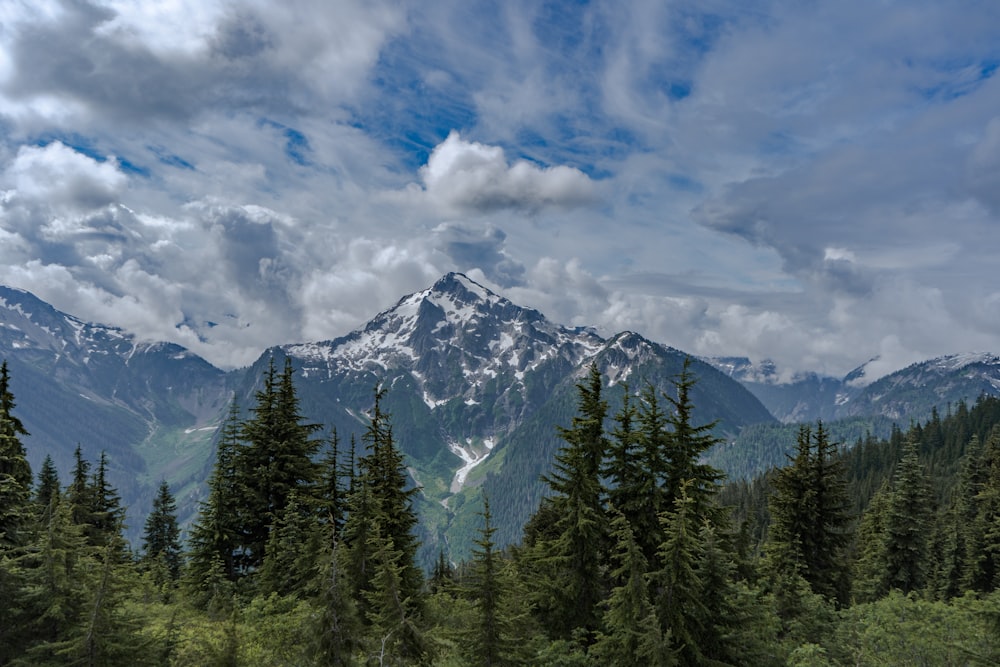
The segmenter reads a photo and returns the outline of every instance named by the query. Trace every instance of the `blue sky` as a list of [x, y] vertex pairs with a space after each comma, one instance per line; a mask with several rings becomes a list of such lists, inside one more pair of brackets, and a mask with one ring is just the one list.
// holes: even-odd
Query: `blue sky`
[[773, 358], [787, 373], [812, 370], [839, 376], [875, 356], [872, 377], [941, 353], [1000, 350], [1000, 76], [1000, 4], [979, 2], [644, 2], [374, 2], [177, 0], [172, 2], [12, 0], [0, 8], [0, 283], [21, 287], [82, 318], [121, 326], [145, 338], [173, 340], [226, 368], [250, 363], [268, 345], [341, 336], [449, 270], [463, 271], [509, 298], [569, 325], [592, 325], [607, 335], [627, 328], [694, 354]]

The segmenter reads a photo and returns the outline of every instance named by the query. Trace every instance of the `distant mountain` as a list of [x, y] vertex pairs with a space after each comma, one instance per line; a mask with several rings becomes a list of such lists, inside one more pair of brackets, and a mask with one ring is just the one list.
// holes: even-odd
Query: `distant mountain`
[[972, 404], [982, 395], [1000, 395], [1000, 357], [989, 353], [969, 353], [944, 356], [914, 364], [879, 379], [866, 386], [839, 407], [838, 414], [844, 418], [875, 414], [891, 418], [905, 428], [911, 420], [921, 421], [929, 417], [933, 407], [942, 410], [961, 401]]
[[0, 358], [8, 360], [17, 413], [30, 433], [25, 439], [32, 470], [37, 471], [45, 454], [51, 454], [65, 484], [73, 466], [73, 451], [79, 443], [86, 458], [95, 463], [103, 449], [109, 454], [111, 480], [130, 509], [131, 534], [136, 534], [161, 477], [169, 480], [180, 502], [201, 483], [215, 429], [231, 395], [227, 374], [175, 344], [142, 342], [119, 329], [84, 322], [59, 311], [25, 291], [0, 286]]
[[743, 357], [709, 358], [705, 360], [740, 382], [760, 400], [776, 418], [785, 423], [841, 420], [862, 417], [884, 417], [904, 427], [910, 420], [925, 420], [934, 408], [945, 409], [961, 400], [972, 403], [982, 394], [1000, 395], [1000, 357], [986, 352], [945, 356], [921, 362], [874, 380], [867, 377], [867, 367], [874, 359], [853, 370], [841, 379], [809, 373], [796, 375], [788, 380], [782, 380], [773, 362], [766, 360], [757, 364]]

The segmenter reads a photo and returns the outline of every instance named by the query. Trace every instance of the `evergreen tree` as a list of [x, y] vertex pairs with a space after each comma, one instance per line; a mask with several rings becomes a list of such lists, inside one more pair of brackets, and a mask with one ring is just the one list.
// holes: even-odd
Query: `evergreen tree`
[[931, 530], [932, 498], [930, 480], [918, 457], [916, 440], [911, 434], [894, 475], [893, 490], [888, 501], [885, 528], [885, 565], [889, 586], [905, 593], [921, 590], [927, 581], [927, 555]]
[[412, 566], [403, 551], [395, 547], [391, 536], [382, 533], [380, 522], [376, 519], [369, 537], [369, 550], [371, 554], [372, 578], [370, 588], [364, 592], [366, 604], [366, 615], [370, 624], [369, 632], [370, 644], [368, 654], [378, 664], [424, 664], [429, 658], [429, 647], [419, 626], [418, 600], [407, 592], [406, 570]]
[[157, 562], [165, 568], [169, 582], [176, 582], [180, 575], [181, 557], [180, 532], [176, 516], [176, 503], [167, 483], [164, 479], [160, 484], [150, 512], [145, 523], [142, 550], [144, 563], [149, 566]]
[[511, 656], [516, 653], [515, 640], [512, 636], [509, 619], [505, 618], [502, 598], [505, 594], [500, 577], [501, 560], [496, 552], [493, 536], [497, 529], [493, 526], [488, 498], [483, 493], [483, 524], [472, 552], [471, 583], [467, 589], [474, 603], [478, 615], [466, 648], [470, 662], [488, 667], [512, 664]]
[[589, 643], [598, 626], [599, 605], [606, 591], [603, 563], [608, 536], [603, 504], [603, 489], [600, 478], [601, 464], [608, 445], [602, 429], [608, 405], [601, 395], [601, 377], [595, 365], [591, 365], [586, 383], [578, 384], [578, 413], [571, 428], [560, 428], [560, 435], [566, 444], [556, 455], [552, 473], [543, 478], [554, 495], [544, 500], [539, 512], [556, 520], [548, 537], [537, 543], [527, 554], [538, 576], [537, 601], [543, 627], [555, 638], [569, 639], [575, 629], [580, 629]]
[[20, 437], [29, 434], [13, 411], [15, 404], [14, 397], [11, 391], [7, 362], [3, 361], [0, 365], [0, 553], [7, 548], [23, 544], [28, 540], [24, 533], [30, 520], [31, 507], [30, 502], [33, 476]]
[[18, 559], [26, 580], [24, 604], [25, 610], [22, 636], [31, 644], [22, 654], [24, 664], [49, 664], [54, 658], [56, 646], [70, 634], [73, 628], [83, 622], [88, 598], [87, 580], [95, 566], [94, 551], [88, 544], [81, 525], [74, 522], [70, 503], [53, 498], [40, 528], [36, 542]]
[[271, 526], [287, 505], [291, 495], [311, 487], [317, 481], [318, 467], [312, 458], [320, 443], [310, 437], [320, 425], [303, 423], [293, 381], [294, 372], [290, 359], [286, 358], [283, 372], [279, 376], [272, 358], [263, 380], [263, 388], [257, 392], [251, 418], [242, 424], [241, 439], [247, 444], [236, 450], [236, 490], [239, 495], [241, 552], [244, 558], [244, 568], [251, 571], [260, 567], [263, 562]]
[[329, 548], [321, 552], [323, 559], [317, 578], [320, 584], [317, 602], [321, 610], [315, 617], [315, 643], [313, 653], [320, 664], [336, 667], [348, 667], [355, 664], [353, 656], [360, 647], [361, 624], [355, 602], [351, 595], [350, 585], [345, 579], [340, 563], [340, 543], [337, 533], [332, 525], [328, 524], [322, 527], [327, 536]]
[[208, 482], [208, 497], [201, 505], [198, 517], [191, 530], [189, 541], [188, 565], [185, 577], [187, 586], [194, 594], [196, 604], [203, 606], [224, 589], [222, 581], [234, 582], [241, 572], [237, 551], [239, 536], [239, 495], [236, 488], [237, 480], [236, 462], [237, 451], [240, 446], [240, 410], [235, 400], [231, 405], [217, 445], [216, 462]]
[[588, 654], [597, 664], [614, 665], [635, 665], [664, 666], [676, 664], [676, 657], [669, 649], [669, 635], [665, 640], [657, 618], [655, 608], [651, 602], [647, 582], [647, 562], [634, 537], [633, 531], [624, 514], [613, 509], [611, 526], [615, 542], [613, 579], [615, 585], [611, 592], [603, 618], [604, 629]]
[[91, 479], [89, 497], [91, 502], [85, 527], [85, 532], [91, 545], [101, 548], [114, 542], [120, 549], [120, 556], [124, 557], [127, 550], [127, 544], [121, 538], [125, 513], [120, 496], [117, 491], [110, 483], [107, 477], [108, 469], [108, 461], [106, 452], [102, 450], [97, 469]]
[[680, 495], [680, 489], [687, 484], [686, 495], [694, 503], [693, 512], [698, 516], [707, 516], [711, 514], [714, 521], [723, 522], [724, 512], [713, 503], [724, 475], [714, 467], [702, 462], [704, 454], [721, 440], [712, 434], [715, 422], [695, 425], [693, 419], [694, 405], [690, 394], [697, 381], [690, 371], [690, 358], [686, 356], [680, 376], [673, 382], [677, 397], [666, 396], [673, 410], [667, 419], [670, 430], [667, 442], [668, 449], [665, 485], [666, 489], [666, 508], [673, 508]]
[[890, 483], [887, 479], [873, 497], [867, 509], [861, 518], [857, 534], [858, 550], [858, 557], [854, 567], [853, 582], [853, 593], [859, 602], [872, 602], [881, 598], [889, 591], [889, 585], [886, 566], [886, 547], [885, 532], [888, 519], [888, 506], [891, 493]]
[[81, 446], [78, 444], [74, 451], [74, 465], [71, 483], [67, 488], [65, 496], [72, 509], [72, 515], [74, 523], [81, 526], [89, 524], [91, 517], [91, 509], [94, 504], [93, 493], [93, 488], [90, 481], [90, 462], [84, 458]]
[[61, 486], [58, 474], [51, 456], [47, 454], [38, 475], [35, 493], [35, 502], [37, 507], [43, 511], [48, 509], [53, 499], [59, 497]]
[[661, 519], [666, 537], [657, 555], [662, 568], [651, 575], [654, 586], [654, 596], [661, 626], [669, 636], [682, 664], [701, 664], [704, 660], [700, 641], [709, 618], [709, 611], [703, 599], [704, 585], [698, 572], [698, 563], [703, 559], [703, 546], [701, 542], [700, 518], [696, 513], [695, 499], [688, 496], [687, 491], [691, 484], [685, 482], [680, 488], [672, 511], [663, 513]]
[[[319, 493], [320, 516], [322, 520], [332, 522], [336, 530], [340, 530], [344, 523], [346, 508], [346, 499], [348, 491], [344, 486], [345, 466], [340, 460], [340, 444], [337, 430], [333, 429], [327, 442], [328, 447], [321, 464], [321, 475]], [[345, 476], [349, 478], [351, 471]]]
[[844, 552], [848, 543], [849, 505], [842, 465], [836, 458], [836, 447], [831, 443], [824, 425], [819, 421], [815, 431], [806, 426], [800, 427], [795, 455], [790, 464], [776, 473], [773, 480], [773, 493], [770, 500], [771, 520], [768, 544], [769, 563], [773, 571], [797, 572], [806, 579], [813, 591], [832, 600], [846, 601], [847, 567]]
[[608, 502], [622, 513], [633, 528], [634, 536], [648, 563], [655, 560], [657, 550], [662, 541], [662, 532], [659, 521], [659, 514], [668, 508], [665, 489], [666, 461], [666, 416], [660, 407], [655, 388], [648, 383], [643, 391], [639, 408], [632, 403], [627, 386], [621, 409], [615, 417], [616, 426], [611, 434], [610, 462], [605, 474], [609, 480]]
[[348, 501], [349, 512], [343, 532], [345, 546], [343, 568], [346, 576], [353, 586], [353, 596], [360, 604], [362, 614], [371, 621], [370, 601], [386, 593], [377, 590], [379, 576], [383, 585], [398, 581], [400, 600], [409, 600], [408, 622], [413, 621], [413, 615], [419, 615], [423, 576], [416, 564], [416, 555], [419, 544], [414, 533], [418, 520], [413, 504], [413, 497], [419, 488], [409, 486], [403, 455], [396, 446], [390, 416], [382, 409], [386, 389], [376, 388], [369, 424], [363, 436], [366, 454], [358, 459], [358, 470], [355, 488]]
[[307, 594], [315, 579], [322, 547], [320, 535], [323, 531], [317, 516], [293, 494], [270, 532], [265, 558], [259, 572], [258, 587], [263, 594], [276, 593], [280, 595]]

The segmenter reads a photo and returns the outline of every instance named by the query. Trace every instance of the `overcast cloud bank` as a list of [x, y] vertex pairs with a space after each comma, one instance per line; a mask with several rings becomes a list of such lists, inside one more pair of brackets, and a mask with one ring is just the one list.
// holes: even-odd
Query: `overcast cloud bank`
[[979, 2], [705, 3], [493, 3], [253, 2], [6, 2], [0, 23], [0, 282], [23, 288], [80, 317], [121, 326], [145, 338], [176, 341], [224, 367], [249, 364], [267, 345], [340, 336], [450, 269], [464, 271], [509, 297], [565, 324], [597, 326], [606, 335], [626, 328], [693, 353], [774, 358], [783, 369], [843, 374], [872, 357], [880, 359], [871, 376], [932, 356], [972, 350], [1000, 351], [1000, 291], [995, 268], [1000, 251], [1000, 6]]

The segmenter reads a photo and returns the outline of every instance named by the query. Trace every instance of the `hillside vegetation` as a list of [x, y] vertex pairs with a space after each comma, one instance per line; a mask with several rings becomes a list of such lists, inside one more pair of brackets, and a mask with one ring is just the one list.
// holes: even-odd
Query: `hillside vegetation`
[[387, 401], [391, 388], [375, 387], [360, 438], [320, 433], [302, 417], [291, 364], [270, 363], [246, 413], [232, 409], [223, 429], [206, 497], [186, 545], [181, 544], [170, 486], [161, 484], [137, 546], [124, 541], [121, 498], [106, 478], [107, 460], [87, 461], [78, 448], [68, 485], [48, 458], [35, 476], [29, 467], [9, 369], [0, 369], [0, 634], [0, 665], [992, 665], [1000, 655], [1000, 399], [984, 398], [880, 439], [870, 434], [847, 450], [823, 423], [796, 426], [794, 447], [784, 466], [729, 485], [704, 455], [719, 443], [711, 424], [693, 420], [695, 377], [686, 363], [667, 393], [647, 384], [612, 393], [596, 364], [575, 387], [575, 411], [551, 427], [562, 443], [543, 482], [545, 493], [516, 544], [501, 550], [496, 541], [495, 497], [483, 492], [465, 500], [478, 508], [470, 559], [454, 564], [442, 552], [427, 573], [418, 565], [417, 489], [411, 486]]

